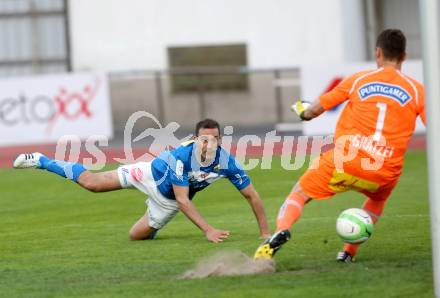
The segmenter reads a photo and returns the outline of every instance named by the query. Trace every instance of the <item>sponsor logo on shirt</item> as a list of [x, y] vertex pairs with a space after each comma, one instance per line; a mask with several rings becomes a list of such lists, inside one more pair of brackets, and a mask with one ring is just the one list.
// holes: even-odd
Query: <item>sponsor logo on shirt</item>
[[411, 100], [411, 96], [406, 90], [399, 86], [390, 84], [376, 82], [372, 82], [361, 86], [358, 90], [359, 97], [364, 100], [372, 96], [377, 96], [377, 95], [386, 97], [394, 100], [398, 102], [403, 106], [409, 101]]
[[189, 175], [189, 181], [192, 182], [206, 182], [210, 184], [218, 180], [219, 179], [225, 177], [214, 172], [192, 171], [188, 173]]

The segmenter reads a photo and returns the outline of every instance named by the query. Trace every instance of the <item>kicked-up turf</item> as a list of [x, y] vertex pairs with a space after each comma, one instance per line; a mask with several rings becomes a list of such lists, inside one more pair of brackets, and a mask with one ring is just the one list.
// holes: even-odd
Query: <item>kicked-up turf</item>
[[[87, 192], [76, 185], [53, 174], [37, 170], [0, 170], [0, 297], [61, 297], [74, 296], [113, 297], [383, 297], [433, 297], [433, 286], [427, 184], [426, 156], [424, 152], [408, 152], [403, 174], [371, 238], [359, 250], [356, 264], [340, 264], [335, 262], [335, 258], [342, 245], [335, 232], [335, 220], [339, 213], [346, 208], [362, 206], [363, 197], [353, 192], [341, 194], [330, 200], [310, 203], [305, 209], [301, 218], [292, 230], [293, 238], [276, 255], [276, 273], [245, 276], [217, 277], [203, 279], [181, 280], [176, 278], [202, 258], [224, 250], [239, 250], [251, 256], [260, 242], [256, 221], [247, 203], [227, 180], [218, 182], [197, 195], [194, 201], [200, 212], [214, 227], [231, 230], [231, 237], [222, 244], [209, 243], [204, 236], [183, 214], [179, 214], [153, 241], [128, 241], [128, 228], [145, 212], [144, 195], [136, 190], [127, 190], [97, 194]], [[263, 199], [270, 224], [273, 229], [277, 211], [292, 186], [304, 170], [286, 171], [281, 168], [279, 159], [275, 159], [271, 170], [256, 169], [249, 172], [253, 182]]]

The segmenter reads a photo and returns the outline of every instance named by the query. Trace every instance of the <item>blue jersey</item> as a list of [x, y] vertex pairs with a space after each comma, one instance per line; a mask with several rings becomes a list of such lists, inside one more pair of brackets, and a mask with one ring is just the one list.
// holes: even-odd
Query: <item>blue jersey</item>
[[248, 176], [235, 159], [235, 158], [219, 146], [217, 149], [215, 160], [207, 167], [202, 166], [197, 160], [194, 152], [195, 146], [194, 140], [185, 143], [173, 150], [163, 152], [156, 158], [152, 161], [152, 173], [159, 191], [167, 198], [175, 200], [175, 197], [172, 185], [183, 186], [189, 187], [189, 198], [192, 199], [196, 192], [203, 190], [207, 186], [220, 179], [226, 177], [239, 191], [250, 184], [250, 180]]

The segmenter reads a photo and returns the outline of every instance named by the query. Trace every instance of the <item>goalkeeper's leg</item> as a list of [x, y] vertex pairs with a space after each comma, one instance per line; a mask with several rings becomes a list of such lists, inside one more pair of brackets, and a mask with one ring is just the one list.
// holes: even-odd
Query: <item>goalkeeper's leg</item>
[[[372, 219], [374, 224], [378, 221], [383, 212], [384, 206], [385, 208], [386, 199], [377, 200], [377, 199], [367, 198], [364, 203], [362, 208], [370, 215]], [[344, 243], [343, 251], [338, 253], [337, 260], [341, 262], [351, 262], [358, 250], [360, 244], [356, 244]]]
[[[318, 200], [332, 197], [335, 193], [333, 190], [329, 189], [328, 185], [335, 167], [322, 159], [317, 158], [314, 163], [318, 163], [318, 168], [310, 168], [300, 179], [286, 199], [284, 203], [281, 207], [278, 214], [276, 224], [276, 233], [270, 238], [261, 244], [257, 249], [254, 256], [255, 259], [270, 259], [281, 247], [285, 243], [290, 239], [290, 230], [292, 226], [301, 216], [304, 206], [313, 199]], [[332, 153], [330, 150], [328, 154]]]
[[292, 226], [300, 217], [302, 213], [305, 204], [311, 200], [303, 191], [299, 183], [297, 183], [280, 208], [279, 211], [276, 222], [276, 232], [283, 230], [290, 230]]
[[[369, 213], [372, 219], [375, 224], [379, 219], [382, 214], [387, 200], [390, 196], [396, 185], [399, 179], [395, 179], [395, 180], [388, 183], [381, 187], [377, 192], [373, 193], [366, 191], [362, 191], [363, 194], [367, 196], [367, 198], [364, 202], [363, 209]], [[351, 262], [358, 250], [360, 244], [350, 244], [346, 243], [343, 248], [343, 251], [339, 252], [337, 256], [337, 261], [346, 262]]]
[[297, 183], [281, 207], [278, 214], [276, 224], [276, 230], [274, 234], [260, 245], [255, 252], [254, 259], [271, 259], [274, 255], [291, 237], [290, 230], [293, 224], [300, 218], [304, 205], [311, 200], [303, 191], [299, 183]]

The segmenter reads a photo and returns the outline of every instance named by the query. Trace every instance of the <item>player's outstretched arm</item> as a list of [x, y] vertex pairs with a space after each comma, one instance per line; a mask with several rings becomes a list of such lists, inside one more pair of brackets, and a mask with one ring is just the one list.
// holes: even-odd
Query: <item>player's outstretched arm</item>
[[325, 110], [321, 105], [319, 100], [320, 99], [316, 100], [312, 103], [304, 102], [299, 100], [295, 103], [292, 105], [291, 109], [304, 121], [308, 121], [313, 119], [317, 117], [322, 114]]
[[189, 199], [189, 188], [186, 186], [178, 186], [173, 184], [173, 190], [180, 210], [198, 227], [203, 231], [209, 241], [216, 243], [221, 242], [229, 236], [229, 231], [219, 230], [216, 229], [210, 225], [208, 223], [200, 214], [197, 210], [193, 203]]
[[240, 191], [243, 196], [247, 200], [251, 207], [257, 220], [259, 227], [260, 232], [260, 236], [265, 239], [271, 236], [270, 234], [264, 208], [263, 203], [258, 193], [251, 183], [244, 188]]

